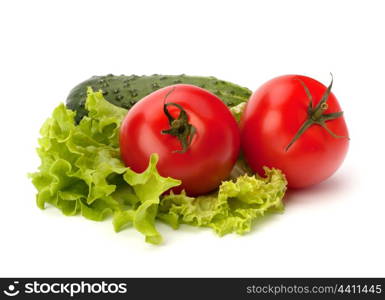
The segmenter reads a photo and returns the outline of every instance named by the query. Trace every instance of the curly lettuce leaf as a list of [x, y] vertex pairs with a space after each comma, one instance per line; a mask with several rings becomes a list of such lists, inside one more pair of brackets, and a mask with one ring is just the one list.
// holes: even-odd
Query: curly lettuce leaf
[[101, 92], [94, 92], [89, 88], [86, 103], [86, 107], [89, 112], [76, 126], [74, 112], [65, 108], [64, 104], [60, 104], [53, 112], [51, 117], [43, 125], [40, 132], [39, 147], [37, 151], [41, 159], [41, 164], [38, 172], [31, 174], [32, 181], [38, 191], [36, 198], [38, 207], [44, 209], [47, 204], [53, 205], [69, 216], [80, 214], [86, 218], [96, 221], [104, 220], [108, 215], [113, 215], [114, 229], [118, 231], [132, 223], [137, 230], [145, 235], [148, 242], [158, 244], [162, 240], [160, 235], [155, 228], [155, 219], [161, 194], [173, 186], [179, 185], [180, 181], [174, 179], [161, 177], [156, 170], [157, 156], [153, 155], [147, 170], [140, 175], [125, 167], [120, 158], [118, 142], [118, 136], [120, 124], [127, 111], [111, 104], [104, 99]]
[[146, 171], [140, 174], [128, 169], [124, 175], [124, 180], [131, 185], [134, 191], [141, 203], [138, 207], [132, 221], [135, 228], [140, 232], [146, 236], [146, 241], [155, 244], [161, 243], [162, 239], [161, 235], [158, 232], [155, 227], [155, 219], [157, 215], [160, 201], [159, 197], [166, 191], [173, 187], [180, 185], [182, 181], [167, 177], [167, 178], [160, 176], [156, 169], [156, 165], [158, 161], [158, 156], [153, 154], [150, 159], [150, 163]]
[[254, 220], [263, 217], [266, 213], [275, 212], [282, 212], [284, 208], [282, 201], [286, 188], [287, 183], [285, 177], [280, 170], [265, 168], [265, 177], [261, 177], [245, 175], [239, 177], [234, 181], [225, 181], [220, 186], [218, 192], [208, 195], [200, 196], [195, 198], [189, 197], [184, 193], [178, 194], [171, 194], [164, 197], [159, 208], [159, 213], [158, 218], [174, 228], [178, 228], [181, 223], [197, 226], [213, 228], [217, 234], [221, 236], [233, 232], [243, 234], [250, 231]]
[[232, 113], [237, 122], [239, 123], [241, 119], [241, 117], [246, 106], [246, 102], [241, 102], [241, 103], [235, 106], [229, 108], [231, 113]]

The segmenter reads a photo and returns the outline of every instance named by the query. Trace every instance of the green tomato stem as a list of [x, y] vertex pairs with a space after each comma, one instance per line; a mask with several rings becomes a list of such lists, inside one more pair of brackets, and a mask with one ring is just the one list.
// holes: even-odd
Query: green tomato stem
[[[196, 132], [196, 128], [191, 124], [189, 123], [188, 119], [188, 115], [184, 108], [179, 104], [171, 102], [163, 104], [163, 110], [168, 119], [170, 127], [169, 129], [165, 129], [160, 132], [163, 134], [167, 134], [171, 135], [175, 137], [181, 142], [182, 150], [176, 150], [173, 152], [181, 153], [185, 153], [188, 149]], [[177, 107], [180, 111], [178, 118], [175, 119], [170, 113], [168, 109], [169, 106]], [[174, 87], [165, 97], [165, 101], [169, 95], [176, 89]]]
[[292, 145], [297, 141], [308, 128], [314, 125], [319, 125], [326, 130], [329, 134], [335, 138], [345, 138], [350, 139], [346, 136], [341, 136], [337, 135], [333, 132], [327, 127], [325, 122], [339, 118], [343, 115], [343, 111], [333, 113], [325, 114], [325, 112], [328, 108], [327, 100], [330, 94], [333, 83], [333, 77], [331, 73], [332, 78], [331, 82], [322, 97], [320, 101], [314, 109], [313, 106], [313, 98], [307, 86], [302, 80], [298, 79], [303, 87], [308, 98], [309, 102], [307, 112], [307, 118], [301, 126], [285, 149], [286, 153]]

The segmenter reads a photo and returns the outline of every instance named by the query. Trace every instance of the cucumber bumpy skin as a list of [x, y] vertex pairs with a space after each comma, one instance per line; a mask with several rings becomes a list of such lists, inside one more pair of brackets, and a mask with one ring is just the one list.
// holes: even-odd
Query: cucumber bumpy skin
[[220, 98], [228, 107], [232, 107], [248, 100], [252, 92], [248, 89], [226, 81], [220, 80], [214, 77], [207, 77], [180, 75], [161, 75], [155, 74], [150, 76], [124, 75], [117, 76], [110, 74], [105, 76], [94, 76], [74, 87], [71, 91], [67, 98], [66, 103], [67, 108], [76, 111], [76, 121], [79, 122], [87, 112], [84, 106], [86, 98], [87, 87], [92, 87], [93, 90], [102, 90], [105, 99], [111, 103], [117, 106], [129, 109], [138, 101], [149, 94], [161, 88], [178, 83], [185, 84], [191, 84], [205, 89], [211, 92]]

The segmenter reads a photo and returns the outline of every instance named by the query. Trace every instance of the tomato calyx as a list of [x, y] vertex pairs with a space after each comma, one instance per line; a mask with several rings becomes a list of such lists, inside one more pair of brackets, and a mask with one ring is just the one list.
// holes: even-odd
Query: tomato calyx
[[[180, 142], [183, 150], [176, 150], [172, 152], [185, 153], [188, 149], [196, 132], [196, 130], [194, 126], [188, 122], [188, 115], [184, 108], [179, 104], [171, 102], [167, 102], [169, 103], [164, 103], [163, 108], [164, 112], [167, 117], [169, 122], [170, 128], [161, 131], [162, 134], [169, 134], [176, 137]], [[179, 115], [176, 119], [171, 115], [168, 109], [169, 106], [177, 107], [180, 111]], [[174, 90], [175, 88], [165, 95], [165, 100]]]
[[329, 85], [323, 95], [319, 103], [313, 108], [313, 98], [307, 86], [301, 79], [297, 79], [302, 85], [309, 100], [309, 104], [307, 110], [308, 117], [306, 121], [302, 125], [285, 149], [286, 152], [301, 136], [307, 129], [313, 125], [318, 125], [325, 129], [329, 134], [335, 138], [345, 138], [349, 139], [349, 136], [342, 136], [338, 135], [333, 132], [327, 127], [326, 122], [332, 120], [339, 118], [343, 115], [343, 111], [332, 113], [325, 114], [325, 112], [328, 108], [327, 100], [330, 94], [333, 83], [333, 75], [331, 74], [332, 79]]

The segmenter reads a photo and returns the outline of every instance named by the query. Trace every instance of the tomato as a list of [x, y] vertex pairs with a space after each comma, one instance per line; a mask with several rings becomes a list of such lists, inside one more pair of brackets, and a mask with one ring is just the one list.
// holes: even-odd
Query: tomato
[[227, 179], [238, 157], [240, 146], [240, 133], [236, 122], [230, 111], [222, 101], [214, 95], [203, 89], [192, 85], [176, 84], [156, 91], [145, 97], [132, 107], [123, 121], [120, 132], [120, 142], [121, 156], [126, 166], [137, 172], [143, 172], [147, 167], [152, 153], [157, 153], [159, 157], [157, 168], [160, 175], [182, 180], [182, 185], [172, 189], [175, 193], [184, 189], [188, 195], [193, 196], [204, 194], [217, 188], [223, 180]]
[[263, 174], [263, 166], [278, 168], [284, 172], [287, 178], [289, 188], [301, 188], [316, 184], [326, 179], [334, 173], [342, 163], [347, 153], [349, 141], [347, 127], [338, 102], [331, 90], [333, 79], [328, 88], [319, 82], [309, 77], [297, 75], [287, 75], [275, 78], [267, 82], [254, 92], [246, 106], [241, 121], [241, 145], [246, 160], [252, 169], [256, 172]]

